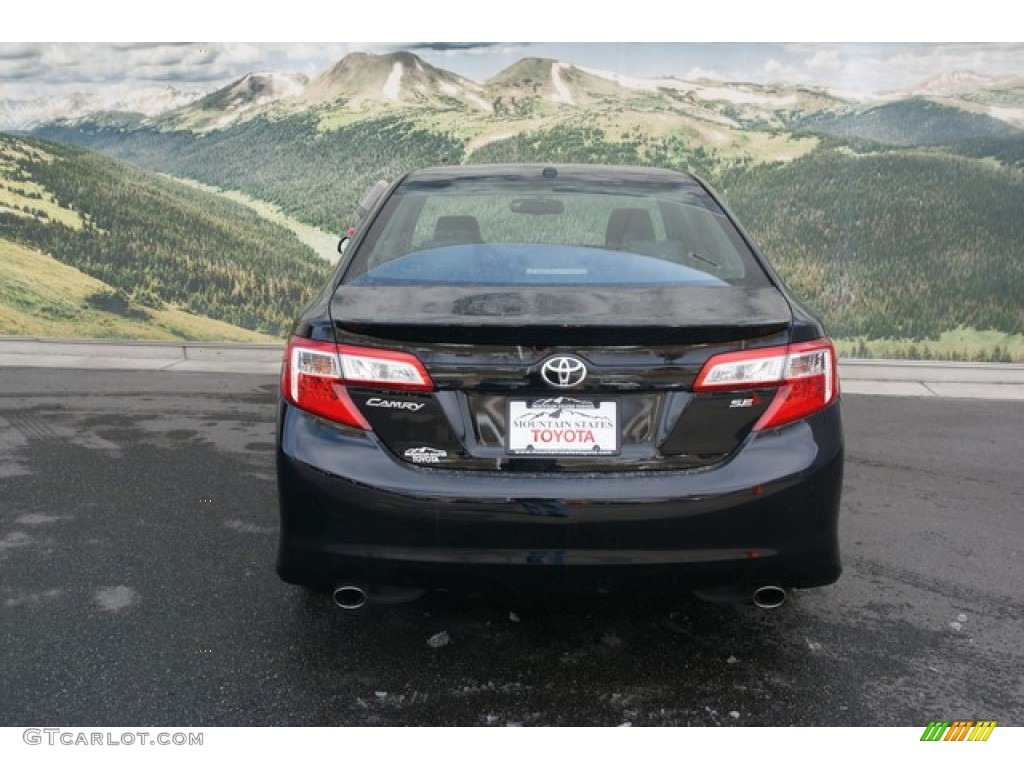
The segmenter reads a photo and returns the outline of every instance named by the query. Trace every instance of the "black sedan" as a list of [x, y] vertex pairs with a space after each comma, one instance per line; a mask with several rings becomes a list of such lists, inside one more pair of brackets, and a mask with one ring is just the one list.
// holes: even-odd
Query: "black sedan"
[[711, 598], [744, 596], [767, 608], [782, 604], [787, 589], [829, 585], [841, 574], [837, 530], [843, 462], [843, 444], [835, 351], [817, 319], [790, 294], [747, 236], [703, 182], [685, 173], [645, 168], [573, 165], [480, 165], [416, 170], [376, 194], [329, 282], [300, 316], [288, 343], [282, 371], [277, 450], [281, 524], [277, 573], [287, 582], [331, 590], [341, 607], [403, 599], [433, 588], [518, 597], [689, 591]]

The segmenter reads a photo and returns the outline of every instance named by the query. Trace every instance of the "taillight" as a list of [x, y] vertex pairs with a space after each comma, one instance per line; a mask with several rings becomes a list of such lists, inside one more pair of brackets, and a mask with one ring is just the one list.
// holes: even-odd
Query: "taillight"
[[344, 345], [296, 337], [291, 337], [286, 350], [281, 385], [283, 395], [288, 402], [302, 409], [333, 421], [368, 431], [371, 427], [351, 399], [346, 388], [347, 384], [410, 391], [433, 391], [433, 384], [419, 360], [410, 354], [385, 350]]
[[826, 338], [809, 342], [720, 354], [709, 359], [696, 379], [693, 391], [737, 391], [768, 386], [778, 386], [776, 395], [753, 429], [761, 430], [780, 426], [806, 417], [829, 406], [838, 396], [838, 383], [836, 357], [832, 344]]

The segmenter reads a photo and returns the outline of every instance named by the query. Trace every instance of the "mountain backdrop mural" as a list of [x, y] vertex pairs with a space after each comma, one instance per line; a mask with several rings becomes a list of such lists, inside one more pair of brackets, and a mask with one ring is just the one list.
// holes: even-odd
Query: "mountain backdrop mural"
[[705, 75], [643, 77], [561, 59], [525, 56], [483, 80], [460, 75], [407, 50], [382, 53], [352, 52], [319, 73], [254, 72], [202, 93], [192, 85], [149, 87], [112, 103], [83, 93], [0, 100], [0, 234], [0, 334], [182, 338], [265, 338], [285, 335], [291, 315], [331, 270], [333, 236], [351, 226], [356, 203], [369, 185], [424, 165], [505, 162], [625, 163], [692, 170], [716, 188], [797, 293], [820, 312], [845, 355], [1024, 361], [1024, 75], [942, 71], [916, 84], [882, 93], [852, 94], [833, 87], [713, 79]]

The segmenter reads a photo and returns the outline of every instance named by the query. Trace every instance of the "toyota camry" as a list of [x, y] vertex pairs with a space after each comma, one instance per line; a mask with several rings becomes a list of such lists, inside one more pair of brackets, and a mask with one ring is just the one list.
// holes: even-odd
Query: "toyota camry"
[[647, 168], [572, 165], [479, 165], [422, 169], [373, 190], [331, 278], [298, 317], [283, 360], [276, 455], [281, 522], [277, 570], [286, 582], [332, 591], [342, 608], [403, 599], [430, 588], [518, 597], [693, 592], [712, 599], [745, 597], [766, 608], [782, 604], [788, 590], [831, 584], [840, 574], [837, 523], [844, 460], [836, 356], [820, 322], [785, 287], [744, 230], [705, 184], [687, 173]]

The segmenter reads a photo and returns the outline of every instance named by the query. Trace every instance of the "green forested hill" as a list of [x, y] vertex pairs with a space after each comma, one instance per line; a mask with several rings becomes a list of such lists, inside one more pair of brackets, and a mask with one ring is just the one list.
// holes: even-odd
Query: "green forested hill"
[[607, 140], [604, 129], [584, 115], [539, 125], [534, 129], [486, 143], [474, 150], [454, 133], [458, 117], [442, 113], [437, 121], [441, 127], [431, 130], [423, 126], [423, 112], [371, 117], [324, 132], [309, 117], [297, 116], [277, 121], [255, 120], [201, 136], [185, 131], [164, 132], [148, 129], [126, 133], [88, 123], [75, 126], [48, 126], [37, 133], [56, 140], [82, 144], [111, 154], [142, 166], [226, 188], [237, 189], [281, 207], [288, 214], [328, 231], [340, 232], [351, 225], [352, 214], [365, 189], [379, 179], [394, 180], [407, 171], [423, 166], [465, 163], [530, 162], [581, 162], [646, 165], [685, 169], [712, 177], [726, 164], [717, 152], [678, 134], [650, 135], [638, 130], [619, 140]]
[[[846, 337], [928, 338], [958, 327], [987, 328], [1024, 334], [1024, 176], [1015, 169], [939, 151], [879, 150], [860, 155], [844, 147], [821, 149], [790, 162], [724, 165], [713, 151], [670, 140], [607, 143], [596, 128], [559, 127], [490, 144], [473, 155], [472, 161], [494, 162], [562, 160], [660, 165], [694, 170], [713, 183], [792, 288], [822, 315], [831, 334]], [[1002, 150], [1007, 158], [1021, 158], [1019, 142], [985, 142]], [[979, 155], [991, 156], [975, 143]]]
[[1022, 131], [985, 114], [978, 114], [920, 99], [909, 99], [878, 106], [859, 112], [835, 116], [817, 116], [798, 122], [801, 128], [811, 132], [832, 135], [850, 139], [862, 139], [903, 146], [945, 145], [964, 140], [1018, 138], [1024, 135]]
[[49, 127], [39, 133], [55, 140], [84, 144], [145, 167], [243, 192], [278, 205], [285, 213], [330, 232], [341, 232], [351, 225], [352, 212], [367, 187], [380, 178], [392, 180], [414, 167], [462, 162], [463, 146], [444, 133], [427, 131], [401, 116], [390, 116], [356, 122], [339, 130], [319, 132], [314, 121], [303, 115], [276, 121], [257, 119], [201, 136], [185, 131], [164, 132], [146, 129], [125, 134], [91, 124], [75, 127]]
[[330, 268], [287, 230], [263, 219], [245, 207], [158, 176], [109, 157], [77, 147], [0, 135], [0, 238], [48, 254], [115, 289], [115, 295], [95, 297], [95, 305], [128, 316], [173, 306], [249, 329], [280, 336], [286, 331], [297, 309], [321, 283]]
[[989, 158], [1001, 164], [1024, 171], [1024, 134], [1015, 137], [983, 139], [961, 140], [950, 146], [956, 153], [966, 157]]
[[789, 284], [821, 313], [834, 336], [924, 338], [959, 326], [996, 329], [1011, 333], [1024, 333], [1024, 180], [1021, 173], [989, 162], [935, 153], [896, 151], [863, 155], [827, 149], [786, 164], [756, 166], [724, 175], [719, 188]]

